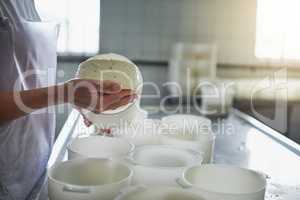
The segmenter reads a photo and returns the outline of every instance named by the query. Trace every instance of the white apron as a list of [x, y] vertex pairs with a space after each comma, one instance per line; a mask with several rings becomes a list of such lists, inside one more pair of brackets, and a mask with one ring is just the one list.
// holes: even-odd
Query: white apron
[[[0, 0], [0, 91], [25, 90], [42, 87], [55, 84], [56, 70], [56, 54], [57, 26], [53, 23], [46, 23], [40, 22], [38, 15], [35, 9], [33, 0]], [[51, 107], [18, 119], [5, 124], [0, 124], [0, 199], [9, 199], [22, 200], [27, 198], [32, 192], [38, 181], [44, 174], [53, 143], [55, 131], [55, 117], [54, 108]], [[28, 71], [32, 75], [25, 77]], [[16, 80], [19, 80], [15, 86]]]

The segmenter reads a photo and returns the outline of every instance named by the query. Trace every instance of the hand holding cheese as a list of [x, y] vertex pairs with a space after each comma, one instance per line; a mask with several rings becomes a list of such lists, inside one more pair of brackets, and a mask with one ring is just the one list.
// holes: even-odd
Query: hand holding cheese
[[[100, 54], [89, 59], [79, 64], [76, 76], [77, 78], [84, 79], [93, 80], [99, 83], [104, 83], [109, 82], [108, 85], [114, 82], [114, 84], [119, 84], [121, 91], [112, 94], [110, 89], [108, 94], [104, 88], [98, 89], [105, 93], [101, 98], [103, 103], [98, 106], [96, 112], [91, 112], [90, 109], [82, 109], [82, 113], [86, 121], [92, 122], [98, 128], [101, 130], [105, 130], [114, 127], [119, 127], [126, 123], [134, 123], [138, 118], [138, 116], [144, 116], [144, 112], [141, 112], [140, 105], [140, 101], [142, 92], [143, 80], [141, 72], [135, 64], [124, 56], [113, 54]], [[103, 86], [105, 87], [112, 88], [109, 86]]]
[[73, 79], [64, 84], [66, 97], [68, 100], [68, 102], [80, 108], [86, 109], [96, 113], [100, 113], [107, 110], [112, 110], [125, 105], [133, 101], [136, 96], [132, 90], [128, 89], [122, 89], [120, 85], [116, 82], [107, 80], [103, 81], [92, 80], [88, 79]]

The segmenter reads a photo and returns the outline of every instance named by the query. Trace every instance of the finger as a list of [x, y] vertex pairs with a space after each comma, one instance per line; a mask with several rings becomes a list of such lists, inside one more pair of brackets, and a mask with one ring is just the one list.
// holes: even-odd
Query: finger
[[122, 106], [124, 106], [134, 101], [136, 97], [136, 95], [131, 95], [129, 96], [123, 97], [121, 100], [109, 106], [108, 106], [107, 110], [113, 110], [118, 108]]
[[103, 105], [103, 107], [106, 107], [119, 101], [123, 98], [127, 96], [134, 95], [134, 92], [131, 90], [127, 89], [123, 89], [122, 91], [116, 94], [103, 94], [101, 98], [99, 103]]
[[125, 96], [132, 94], [131, 90], [124, 90], [120, 92], [115, 94], [99, 94], [98, 92], [93, 94], [89, 93], [90, 96], [91, 94], [91, 98], [89, 98], [82, 96], [82, 97], [77, 99], [77, 108], [80, 112], [80, 108], [84, 108], [89, 110], [92, 111], [101, 112], [102, 108], [104, 108], [118, 101]]
[[106, 81], [102, 81], [101, 85], [100, 83], [101, 89], [100, 87], [100, 92], [107, 94], [113, 94], [117, 93], [121, 91], [121, 85], [117, 82], [109, 80], [104, 80]]
[[114, 81], [108, 80], [102, 80], [104, 81], [89, 79], [74, 79], [76, 80], [75, 85], [77, 87], [84, 87], [89, 88], [92, 93], [95, 92], [97, 92], [111, 94], [117, 93], [121, 91], [121, 87], [120, 84]]
[[[132, 96], [136, 97], [136, 95], [132, 90], [128, 89], [124, 89], [120, 92], [115, 94], [96, 94], [94, 95], [99, 95], [99, 100], [96, 102], [97, 104], [93, 106], [90, 102], [85, 102], [85, 99], [82, 99], [82, 100], [78, 102], [78, 106], [81, 107], [86, 107], [86, 109], [87, 109], [97, 114], [98, 114], [107, 109], [109, 106], [118, 102], [123, 98], [128, 96]], [[90, 104], [90, 106], [86, 106], [89, 104]]]
[[94, 80], [90, 80], [91, 82], [95, 84], [96, 87], [98, 92], [106, 94], [113, 94], [117, 93], [121, 91], [121, 87], [120, 84], [114, 81], [108, 80], [100, 81]]
[[100, 106], [102, 105], [103, 109], [101, 110], [107, 110], [107, 108], [114, 104], [115, 104], [120, 101], [125, 97], [130, 96], [134, 96], [135, 98], [136, 94], [133, 91], [128, 89], [125, 89], [123, 90], [119, 93], [117, 94], [103, 95], [103, 104], [100, 105]]
[[118, 94], [120, 97], [121, 98], [132, 95], [135, 95], [135, 92], [133, 90], [129, 89], [122, 89]]

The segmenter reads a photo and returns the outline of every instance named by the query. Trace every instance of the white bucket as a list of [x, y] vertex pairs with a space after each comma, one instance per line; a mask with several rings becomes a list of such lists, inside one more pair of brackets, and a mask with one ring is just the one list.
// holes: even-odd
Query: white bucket
[[186, 149], [190, 149], [204, 153], [203, 154], [203, 163], [209, 163], [213, 162], [214, 149], [215, 143], [215, 136], [211, 130], [211, 121], [204, 117], [192, 115], [180, 114], [182, 115], [173, 115], [162, 118], [160, 131], [160, 140], [162, 144], [167, 145], [171, 145], [182, 148]]
[[105, 159], [87, 158], [89, 159], [77, 159], [63, 162], [55, 165], [50, 169], [48, 171], [48, 191], [50, 200], [91, 200], [93, 199], [110, 200], [116, 197], [122, 189], [129, 186], [133, 174], [132, 170], [125, 165], [120, 163]]
[[110, 158], [120, 160], [118, 159], [123, 159], [129, 155], [133, 150], [134, 149], [134, 145], [124, 139], [108, 137], [98, 136], [90, 136], [88, 137], [80, 137], [73, 140], [67, 148], [68, 150], [68, 158], [70, 159], [81, 158]]
[[204, 165], [191, 167], [185, 170], [181, 179], [178, 179], [178, 183], [184, 187], [197, 189], [204, 198], [216, 200], [264, 200], [265, 191], [266, 185], [266, 177], [262, 174], [255, 171], [237, 167], [225, 165], [220, 165], [208, 164]]
[[157, 185], [161, 185], [176, 186], [176, 178], [182, 174], [185, 168], [197, 164], [201, 164], [202, 160], [202, 157], [200, 153], [190, 150], [186, 150], [178, 148], [168, 146], [160, 145], [147, 145], [141, 146], [135, 148], [130, 157], [129, 161], [133, 167], [134, 171], [133, 184]]
[[121, 129], [118, 129], [114, 131], [113, 135], [120, 138], [123, 138], [129, 141], [136, 146], [147, 145], [156, 145], [160, 144], [159, 137], [158, 129], [160, 124], [160, 120], [150, 119], [145, 119], [135, 123]]

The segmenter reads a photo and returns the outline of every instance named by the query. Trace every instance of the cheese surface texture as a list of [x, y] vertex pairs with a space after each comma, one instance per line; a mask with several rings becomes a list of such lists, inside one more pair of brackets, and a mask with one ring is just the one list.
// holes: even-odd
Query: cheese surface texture
[[80, 78], [90, 79], [103, 81], [104, 80], [111, 80], [119, 83], [123, 89], [131, 89], [139, 93], [139, 90], [141, 90], [142, 84], [143, 82], [141, 74], [138, 68], [135, 64], [125, 57], [120, 55], [114, 54], [102, 54], [93, 57], [85, 61], [79, 65], [79, 68], [77, 73], [77, 77]]

